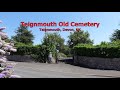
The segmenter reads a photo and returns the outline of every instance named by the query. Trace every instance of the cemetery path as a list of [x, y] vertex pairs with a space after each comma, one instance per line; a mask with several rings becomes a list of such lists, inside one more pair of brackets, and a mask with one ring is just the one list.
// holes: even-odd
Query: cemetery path
[[62, 63], [54, 64], [40, 63], [36, 63], [32, 62], [34, 63], [22, 62], [17, 62], [17, 64], [14, 69], [14, 73], [21, 76], [23, 78], [113, 78], [120, 77], [120, 71], [108, 70], [102, 70], [90, 69], [77, 66], [75, 66], [68, 64]]

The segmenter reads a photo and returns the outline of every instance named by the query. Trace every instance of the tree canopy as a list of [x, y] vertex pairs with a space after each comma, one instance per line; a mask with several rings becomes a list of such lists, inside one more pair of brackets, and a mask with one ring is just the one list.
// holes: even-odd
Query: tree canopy
[[116, 29], [110, 38], [111, 42], [113, 41], [120, 40], [120, 30], [118, 29]]
[[11, 38], [18, 43], [29, 44], [33, 44], [33, 42], [34, 36], [31, 31], [28, 30], [28, 27], [27, 27], [20, 25], [20, 27], [17, 27], [19, 28], [15, 31], [16, 35]]
[[87, 32], [85, 32], [81, 30], [82, 31], [70, 33], [71, 34], [67, 37], [69, 38], [68, 43], [69, 47], [71, 48], [76, 45], [78, 44], [82, 44], [80, 43], [85, 44], [93, 44], [93, 40], [90, 40], [89, 36], [90, 38], [90, 34]]
[[48, 47], [52, 50], [51, 51], [56, 48], [60, 50], [61, 51], [64, 46], [64, 39], [59, 35], [61, 34], [55, 33], [45, 33], [45, 37], [44, 35], [42, 43], [44, 45], [50, 46]]

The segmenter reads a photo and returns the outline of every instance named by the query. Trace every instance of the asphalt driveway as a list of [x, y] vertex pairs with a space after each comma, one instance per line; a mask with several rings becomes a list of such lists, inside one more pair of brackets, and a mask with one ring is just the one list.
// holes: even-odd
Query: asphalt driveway
[[62, 63], [54, 64], [40, 63], [36, 63], [32, 62], [34, 63], [22, 62], [16, 62], [17, 64], [14, 69], [15, 72], [14, 73], [21, 76], [23, 78], [113, 78], [120, 77], [120, 71], [108, 70], [102, 70], [90, 69], [77, 66], [75, 66], [68, 64]]

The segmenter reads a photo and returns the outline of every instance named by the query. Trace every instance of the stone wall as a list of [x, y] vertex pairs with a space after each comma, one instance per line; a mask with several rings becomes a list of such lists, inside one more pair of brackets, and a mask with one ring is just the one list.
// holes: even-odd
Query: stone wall
[[28, 55], [20, 56], [22, 55], [9, 55], [11, 56], [7, 56], [7, 58], [9, 61], [13, 61], [24, 62], [31, 62], [35, 60], [33, 59]]
[[112, 70], [120, 70], [120, 58], [106, 58], [92, 57], [78, 56], [74, 56], [74, 65], [79, 65], [85, 67], [97, 69], [101, 69]]
[[[30, 55], [22, 55], [24, 56], [20, 55], [10, 55], [6, 57], [8, 58], [7, 59], [10, 61], [25, 62], [34, 62], [35, 60], [33, 58], [32, 59]], [[53, 58], [52, 57], [51, 63], [55, 63], [55, 59]]]

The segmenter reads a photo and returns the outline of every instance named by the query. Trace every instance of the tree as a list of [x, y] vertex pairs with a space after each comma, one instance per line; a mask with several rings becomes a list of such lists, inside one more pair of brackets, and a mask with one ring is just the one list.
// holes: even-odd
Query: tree
[[29, 44], [33, 44], [33, 41], [34, 37], [32, 33], [31, 34], [31, 30], [30, 32], [27, 27], [20, 25], [21, 26], [17, 28], [19, 29], [15, 31], [16, 35], [11, 38], [18, 43]]
[[71, 47], [70, 49], [68, 45], [64, 45], [64, 46], [61, 51], [63, 53], [67, 56], [70, 57], [71, 55]]
[[118, 28], [117, 31], [116, 29], [110, 38], [111, 42], [118, 40], [120, 40], [120, 30]]
[[111, 44], [109, 45], [116, 46], [120, 46], [120, 40], [118, 39], [109, 43]]
[[100, 44], [101, 46], [108, 45], [111, 43], [104, 41], [103, 40]]
[[13, 40], [8, 38], [4, 41], [9, 43], [9, 42]]
[[90, 36], [88, 32], [85, 32], [81, 30], [82, 31], [71, 33], [70, 34], [68, 37], [69, 38], [68, 43], [69, 47], [72, 48], [74, 47], [72, 46], [74, 46], [81, 43], [86, 44], [93, 44], [93, 40], [90, 40], [89, 36]]
[[54, 49], [59, 49], [60, 52], [64, 46], [64, 39], [59, 35], [61, 34], [55, 33], [45, 33], [45, 36], [43, 38], [42, 44], [48, 46], [51, 52], [54, 51], [56, 50]]
[[[8, 43], [9, 42], [4, 41], [7, 39], [8, 40], [7, 34], [4, 32], [2, 31], [6, 28], [5, 27], [1, 27], [3, 28], [0, 28], [0, 78], [14, 78], [21, 77], [17, 75], [13, 75], [13, 68], [15, 64], [13, 63], [11, 63], [7, 62], [7, 58], [6, 55], [10, 55], [11, 50], [12, 52], [16, 52], [17, 51], [15, 47], [14, 48], [14, 43], [12, 41]], [[1, 20], [0, 22], [1, 24]]]

